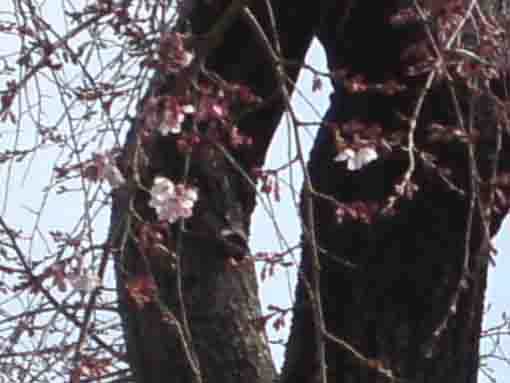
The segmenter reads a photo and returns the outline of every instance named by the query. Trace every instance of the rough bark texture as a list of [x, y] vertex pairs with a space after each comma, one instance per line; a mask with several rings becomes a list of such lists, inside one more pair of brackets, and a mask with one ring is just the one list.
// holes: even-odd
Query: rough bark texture
[[[321, 289], [327, 332], [351, 344], [377, 367], [391, 370], [396, 376], [418, 383], [475, 383], [477, 378], [479, 337], [488, 258], [479, 214], [475, 214], [470, 244], [471, 253], [467, 283], [444, 331], [436, 339], [431, 334], [446, 316], [461, 277], [470, 197], [468, 157], [465, 145], [428, 145], [424, 128], [431, 122], [457, 123], [447, 86], [435, 87], [427, 99], [417, 128], [417, 145], [431, 152], [456, 175], [452, 182], [467, 190], [465, 197], [452, 190], [435, 172], [419, 161], [412, 179], [419, 188], [413, 199], [400, 201], [394, 216], [377, 216], [372, 224], [345, 221], [339, 225], [330, 202], [318, 197], [315, 202], [318, 241], [321, 248]], [[191, 350], [196, 353], [204, 382], [270, 383], [276, 378], [267, 345], [253, 322], [260, 314], [254, 271], [227, 267], [232, 250], [217, 238], [224, 222], [247, 230], [255, 201], [253, 191], [229, 161], [220, 155], [209, 157], [209, 146], [192, 154], [190, 178], [202, 191], [194, 218], [187, 224], [182, 246], [183, 294], [192, 337]], [[272, 0], [282, 51], [286, 58], [300, 63], [314, 33], [323, 42], [331, 69], [343, 68], [372, 82], [403, 78], [402, 68], [420, 58], [401, 54], [414, 44], [427, 41], [422, 25], [390, 26], [389, 19], [399, 8], [412, 5], [412, 1], [324, 0], [319, 2]], [[174, 272], [163, 259], [141, 257], [129, 233], [125, 242], [117, 241], [121, 251], [117, 259], [122, 314], [125, 322], [129, 355], [138, 383], [190, 382], [194, 379], [175, 325], [161, 322], [162, 310], [153, 304], [139, 308], [127, 297], [125, 283], [135, 276], [154, 272], [164, 310], [181, 320]], [[270, 62], [250, 28], [241, 19], [228, 31], [225, 41], [209, 56], [206, 65], [229, 81], [239, 81], [251, 87], [258, 96], [271, 100], [263, 108], [246, 116], [238, 126], [255, 140], [252, 151], [232, 154], [245, 171], [262, 164], [265, 153], [284, 106]], [[333, 134], [326, 126], [320, 129], [309, 165], [314, 188], [343, 202], [363, 201], [382, 205], [408, 166], [407, 153], [398, 150], [360, 171], [348, 172], [343, 164], [333, 162], [336, 151]], [[411, 115], [424, 83], [424, 78], [404, 78], [407, 90], [391, 97], [380, 94], [347, 95], [339, 82], [326, 119], [340, 124], [354, 119], [380, 124], [386, 136], [408, 130], [397, 114]], [[312, 316], [307, 292], [302, 278], [297, 288], [293, 322], [282, 379], [282, 383], [309, 383], [316, 380]], [[329, 382], [361, 383], [385, 381], [377, 369], [369, 368], [336, 343], [327, 342], [327, 361]], [[147, 187], [155, 174], [180, 179], [184, 163], [171, 139], [163, 139], [151, 148], [149, 170], [143, 181]], [[223, 11], [226, 1], [197, 1], [190, 17], [193, 32], [205, 33]], [[485, 99], [480, 101], [484, 116], [475, 122], [485, 140], [477, 156], [484, 176], [488, 176], [488, 154], [494, 150], [494, 121]], [[115, 199], [112, 226], [121, 225], [122, 234], [132, 230], [134, 223], [123, 223], [131, 200], [120, 192]], [[257, 1], [251, 6], [272, 41], [265, 1]], [[145, 220], [154, 219], [146, 207], [147, 194], [139, 190], [132, 204]], [[301, 267], [303, 278], [310, 278], [311, 260], [306, 250]], [[495, 217], [492, 227], [493, 234], [501, 221], [502, 215]], [[461, 97], [462, 110], [466, 113], [468, 102]], [[508, 166], [508, 158], [503, 156], [500, 168]], [[295, 79], [297, 67], [287, 72]], [[157, 91], [171, 92], [170, 85]], [[134, 143], [128, 141], [126, 154]], [[169, 240], [176, 230], [170, 229]], [[508, 149], [506, 137], [503, 152]]]
[[[479, 213], [476, 208], [469, 243], [469, 273], [457, 304], [452, 307], [463, 269], [471, 190], [467, 145], [428, 143], [426, 129], [433, 122], [458, 125], [452, 98], [445, 82], [434, 84], [425, 101], [416, 132], [416, 146], [434, 155], [442, 165], [452, 170], [454, 184], [467, 191], [465, 197], [451, 189], [434, 170], [419, 160], [412, 178], [419, 188], [411, 200], [401, 199], [393, 216], [376, 215], [371, 224], [346, 220], [339, 224], [332, 203], [320, 198], [315, 200], [318, 244], [326, 251], [321, 254], [321, 293], [327, 332], [355, 347], [366, 358], [364, 362], [336, 343], [327, 340], [326, 361], [329, 381], [354, 383], [388, 381], [379, 371], [389, 369], [397, 377], [418, 383], [473, 383], [477, 381], [479, 340], [486, 281], [488, 250]], [[396, 1], [375, 2], [355, 1], [340, 36], [334, 33], [334, 23], [326, 23], [320, 34], [332, 67], [340, 67], [378, 84], [393, 78], [403, 80], [408, 90], [394, 96], [369, 93], [354, 95], [344, 92], [339, 84], [326, 120], [340, 124], [357, 119], [367, 125], [378, 124], [386, 137], [398, 132], [407, 135], [408, 126], [398, 115], [411, 116], [424, 85], [424, 77], [406, 78], [402, 70], [417, 57], [403, 55], [412, 45], [427, 42], [422, 25], [391, 26], [388, 20], [402, 4]], [[331, 129], [322, 128], [316, 140], [309, 166], [315, 189], [344, 203], [363, 202], [382, 207], [408, 167], [407, 153], [398, 150], [356, 172], [346, 171], [345, 164], [332, 162], [337, 152]], [[312, 349], [309, 339], [313, 339], [311, 305], [304, 282], [300, 281], [297, 290], [293, 324], [282, 382], [315, 382], [318, 366], [309, 362]], [[481, 137], [476, 155], [482, 178], [488, 180], [490, 156], [496, 149], [496, 121], [488, 99], [478, 98], [474, 104], [476, 118], [474, 124]], [[466, 122], [469, 115], [469, 99], [461, 85], [455, 86]], [[508, 169], [508, 138], [504, 137], [499, 170]], [[310, 252], [305, 250], [301, 271], [306, 278], [311, 279]], [[491, 235], [495, 233], [502, 219], [502, 215], [493, 216]], [[446, 318], [448, 324], [436, 337], [432, 334]], [[348, 138], [350, 133], [344, 129], [343, 136]]]
[[[117, 275], [122, 318], [124, 322], [129, 358], [137, 383], [196, 382], [187, 353], [197, 356], [202, 382], [272, 383], [276, 377], [264, 332], [259, 325], [261, 315], [255, 274], [252, 266], [232, 267], [230, 259], [243, 256], [244, 243], [229, 243], [220, 235], [223, 228], [234, 228], [248, 233], [250, 216], [255, 204], [255, 192], [238, 170], [238, 165], [249, 175], [252, 168], [262, 165], [269, 142], [280, 118], [284, 105], [269, 58], [262, 50], [257, 39], [245, 22], [238, 20], [229, 30], [220, 46], [206, 60], [207, 69], [214, 71], [226, 80], [246, 84], [256, 95], [265, 99], [265, 103], [255, 111], [247, 114], [238, 124], [241, 132], [255, 138], [255, 144], [246, 151], [229, 153], [238, 163], [233, 165], [214, 144], [205, 142], [190, 155], [189, 181], [200, 190], [199, 201], [192, 218], [186, 221], [181, 247], [182, 293], [192, 341], [185, 347], [182, 341], [184, 329], [179, 301], [176, 271], [169, 265], [173, 262], [164, 256], [149, 256], [141, 254], [135, 243], [136, 232], [142, 221], [154, 223], [155, 217], [147, 206], [148, 194], [140, 190], [135, 192], [119, 191], [114, 197], [112, 229], [118, 229], [114, 247], [121, 248], [117, 256]], [[142, 184], [149, 189], [154, 175], [160, 175], [176, 180], [182, 179], [185, 166], [185, 156], [177, 152], [175, 139], [159, 137], [137, 161], [142, 164], [145, 155], [149, 166], [144, 170], [136, 169], [132, 162], [137, 146], [137, 123], [128, 135], [124, 156], [121, 162], [129, 164], [125, 172], [132, 178], [134, 173], [141, 172]], [[277, 17], [282, 20], [287, 32], [282, 38], [286, 57], [301, 63], [312, 36], [310, 28], [293, 22], [293, 12], [303, 12], [302, 6], [283, 8], [282, 2], [274, 4]], [[190, 15], [191, 27], [194, 33], [205, 33], [218, 18], [227, 2], [198, 2]], [[159, 291], [157, 301], [138, 307], [129, 296], [125, 285], [139, 278], [153, 273]], [[155, 82], [152, 94], [172, 94], [173, 78]], [[251, 8], [269, 35], [267, 9], [260, 3]], [[179, 235], [176, 227], [170, 227], [166, 235], [168, 242], [175, 244]], [[298, 67], [289, 71], [290, 79], [296, 79]]]

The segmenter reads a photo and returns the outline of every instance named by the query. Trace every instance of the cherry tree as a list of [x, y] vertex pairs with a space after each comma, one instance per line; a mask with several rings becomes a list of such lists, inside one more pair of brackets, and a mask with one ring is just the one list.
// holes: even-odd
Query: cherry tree
[[[498, 230], [509, 206], [507, 4], [498, 0], [297, 2], [232, 0], [228, 1], [102, 0], [54, 3], [14, 0], [1, 10], [0, 32], [8, 42], [0, 57], [2, 138], [9, 144], [1, 151], [3, 207], [0, 219], [2, 375], [13, 381], [134, 382], [320, 382], [476, 382], [480, 369], [479, 347], [481, 335], [499, 337], [508, 325], [481, 331], [487, 271], [495, 255], [490, 239]], [[248, 244], [251, 216], [257, 202], [269, 213], [281, 197], [283, 187], [292, 189], [303, 237], [296, 245], [283, 239], [284, 249], [253, 254]], [[255, 265], [260, 263], [263, 278], [295, 265], [293, 254], [302, 251], [293, 308], [271, 305], [264, 313], [259, 302]], [[329, 81], [333, 87], [328, 112], [314, 121], [302, 121], [290, 102], [300, 70], [311, 73], [316, 94]], [[18, 192], [18, 181], [45, 173], [39, 205], [26, 207], [30, 220], [18, 220], [10, 205]], [[294, 143], [287, 164], [271, 169], [264, 166], [268, 148], [283, 115]], [[265, 328], [283, 326], [293, 317], [282, 373], [276, 374]], [[328, 61], [327, 71], [306, 63], [304, 57], [313, 37], [322, 42]], [[300, 133], [311, 126], [318, 131], [307, 162]], [[303, 173], [303, 185], [288, 184], [282, 174], [297, 165]], [[110, 226], [106, 237], [99, 230], [111, 207]], [[81, 206], [76, 216], [67, 217], [66, 202]], [[65, 218], [66, 224], [47, 225], [48, 215]]]

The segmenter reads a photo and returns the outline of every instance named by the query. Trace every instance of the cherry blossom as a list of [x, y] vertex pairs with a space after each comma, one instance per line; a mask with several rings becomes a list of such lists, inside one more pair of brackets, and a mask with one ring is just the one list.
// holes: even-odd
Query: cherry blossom
[[75, 273], [68, 276], [69, 281], [73, 288], [83, 293], [90, 293], [94, 290], [99, 287], [101, 283], [98, 277], [87, 272], [80, 273]]
[[159, 54], [160, 61], [165, 63], [165, 70], [170, 73], [176, 73], [187, 67], [192, 63], [194, 56], [190, 51], [186, 50], [184, 42], [184, 35], [177, 33], [164, 33], [160, 41]]
[[179, 134], [182, 130], [182, 124], [185, 120], [187, 114], [192, 114], [195, 112], [195, 108], [191, 105], [181, 105], [175, 97], [168, 96], [164, 103], [164, 108], [163, 115], [159, 127], [159, 131], [163, 136], [167, 136], [170, 133], [175, 134]]
[[95, 153], [93, 156], [92, 164], [86, 168], [85, 172], [85, 176], [90, 179], [94, 181], [101, 180], [105, 179], [110, 185], [113, 189], [117, 188], [121, 186], [125, 183], [125, 179], [118, 167], [117, 167], [113, 156], [109, 151], [103, 154], [99, 153]]
[[195, 118], [199, 122], [206, 122], [212, 120], [221, 120], [225, 119], [228, 113], [228, 108], [220, 97], [212, 97], [208, 95], [203, 95], [200, 100], [199, 106]]
[[149, 276], [138, 276], [127, 282], [126, 287], [130, 297], [139, 308], [143, 308], [147, 304], [152, 302], [156, 294], [157, 287], [155, 281]]
[[187, 218], [191, 217], [193, 207], [198, 198], [197, 191], [193, 188], [180, 184], [174, 185], [173, 182], [166, 178], [162, 177], [156, 177], [151, 191], [151, 199], [149, 202], [149, 206], [155, 209], [159, 220], [173, 223], [182, 218]]
[[340, 162], [347, 161], [347, 169], [351, 171], [355, 171], [360, 169], [371, 162], [377, 159], [378, 155], [374, 148], [366, 146], [356, 150], [351, 148], [347, 148], [338, 153], [334, 160], [336, 162]]

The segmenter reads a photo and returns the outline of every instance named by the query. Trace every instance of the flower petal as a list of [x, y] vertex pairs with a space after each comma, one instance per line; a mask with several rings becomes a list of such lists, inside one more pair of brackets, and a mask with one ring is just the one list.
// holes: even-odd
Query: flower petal
[[351, 159], [355, 158], [355, 154], [354, 150], [350, 148], [347, 148], [345, 149], [337, 154], [337, 155], [334, 159], [335, 162], [340, 162], [347, 161]]
[[374, 148], [370, 147], [363, 147], [358, 151], [358, 155], [362, 160], [364, 164], [367, 164], [377, 159], [378, 155]]

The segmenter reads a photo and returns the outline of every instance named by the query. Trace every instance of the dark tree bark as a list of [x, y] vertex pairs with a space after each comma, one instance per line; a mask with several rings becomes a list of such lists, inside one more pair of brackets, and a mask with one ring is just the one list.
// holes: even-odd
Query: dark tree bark
[[[452, 176], [448, 182], [429, 163], [417, 157], [411, 180], [418, 186], [413, 198], [397, 200], [393, 214], [373, 214], [369, 223], [346, 219], [339, 223], [335, 211], [337, 206], [319, 194], [330, 196], [340, 203], [383, 207], [409, 167], [409, 152], [397, 149], [355, 173], [345, 169], [345, 164], [332, 161], [338, 149], [330, 123], [320, 128], [308, 166], [314, 190], [314, 208], [317, 242], [320, 247], [321, 295], [325, 321], [326, 363], [329, 382], [386, 382], [390, 371], [396, 377], [419, 383], [477, 382], [478, 352], [489, 248], [476, 195], [485, 203], [490, 196], [473, 187], [469, 148], [465, 143], [429, 143], [427, 127], [432, 123], [458, 125], [458, 116], [448, 83], [437, 80], [426, 96], [415, 133], [416, 148], [434, 155], [441, 166], [450, 168]], [[180, 304], [177, 273], [164, 257], [149, 257], [140, 253], [134, 234], [142, 223], [156, 220], [147, 206], [148, 193], [136, 189], [120, 191], [114, 198], [113, 231], [117, 253], [117, 275], [130, 362], [140, 383], [199, 381], [193, 369], [197, 367], [204, 382], [273, 382], [276, 376], [265, 339], [256, 323], [260, 313], [254, 270], [229, 267], [229, 259], [246, 256], [244, 241], [231, 243], [220, 235], [226, 225], [248, 232], [250, 216], [255, 204], [254, 191], [238, 168], [249, 174], [251, 169], [261, 165], [285, 104], [273, 64], [259, 38], [240, 15], [225, 35], [222, 43], [208, 56], [205, 66], [228, 81], [244, 83], [267, 102], [239, 121], [242, 132], [254, 138], [254, 146], [249, 152], [232, 152], [236, 165], [211, 143], [205, 143], [190, 156], [189, 178], [200, 190], [200, 202], [182, 234], [173, 226], [164, 234], [169, 242], [181, 244], [178, 256], [184, 306]], [[405, 68], [422, 60], [416, 47], [431, 49], [424, 24], [420, 21], [398, 25], [390, 23], [390, 17], [413, 2], [399, 1], [344, 1], [292, 2], [272, 1], [283, 58], [300, 63], [314, 34], [318, 36], [326, 50], [331, 70], [346, 69], [350, 75], [362, 75], [369, 84], [397, 80], [407, 88], [391, 96], [380, 92], [347, 93], [341, 81], [336, 82], [331, 107], [325, 119], [339, 125], [354, 120], [381, 127], [384, 138], [408, 135], [409, 125], [401, 116], [412, 116], [428, 76], [406, 76]], [[285, 383], [316, 382], [319, 366], [315, 362], [316, 342], [308, 282], [313, 282], [311, 247], [305, 236], [301, 276], [297, 289], [293, 323], [281, 382]], [[124, 154], [127, 175], [141, 174], [142, 184], [148, 189], [155, 174], [182, 180], [185, 161], [172, 139], [163, 138], [150, 146], [144, 172], [132, 165], [138, 142], [135, 123]], [[473, 106], [477, 108], [473, 128], [481, 132], [475, 159], [483, 182], [490, 180], [497, 134], [496, 117], [488, 99], [480, 96], [473, 105], [468, 92], [461, 84], [453, 84], [466, 122]], [[189, 16], [192, 31], [203, 35], [223, 13], [227, 1], [197, 2]], [[152, 272], [158, 288], [156, 304], [136, 305], [127, 293], [126, 283]], [[273, 36], [265, 1], [249, 5], [272, 43]], [[497, 171], [508, 169], [508, 140], [505, 132]], [[172, 92], [173, 79], [159, 79], [151, 92], [158, 93]], [[491, 215], [490, 235], [495, 234], [506, 210]], [[295, 80], [299, 68], [291, 66], [285, 71]], [[335, 341], [335, 337], [357, 350], [357, 355]], [[352, 139], [352, 132], [341, 130], [343, 138]]]
[[[201, 380], [207, 382], [273, 382], [276, 377], [265, 335], [259, 324], [261, 314], [255, 275], [252, 265], [235, 268], [230, 267], [230, 259], [242, 257], [246, 243], [230, 242], [221, 236], [222, 229], [231, 228], [249, 233], [250, 216], [255, 205], [255, 192], [238, 168], [251, 175], [251, 168], [262, 166], [267, 148], [284, 108], [284, 101], [278, 87], [271, 61], [263, 51], [257, 38], [245, 21], [237, 19], [227, 33], [221, 45], [210, 53], [205, 66], [226, 80], [247, 85], [257, 96], [267, 100], [255, 111], [247, 114], [238, 124], [243, 133], [256, 139], [249, 151], [230, 152], [235, 159], [235, 164], [211, 143], [206, 142], [190, 155], [189, 180], [200, 191], [199, 204], [194, 210], [193, 218], [186, 222], [179, 259], [182, 273], [182, 293], [190, 336], [186, 332], [179, 297], [177, 272], [169, 266], [170, 261], [164, 257], [154, 257], [141, 254], [136, 244], [137, 228], [144, 222], [155, 222], [155, 217], [147, 206], [148, 194], [134, 187], [135, 191], [119, 191], [114, 197], [112, 228], [120, 227], [113, 241], [119, 250], [116, 261], [121, 313], [124, 322], [129, 360], [138, 383], [187, 382], [200, 380], [193, 372], [193, 365], [200, 370]], [[154, 175], [162, 175], [175, 180], [182, 179], [186, 156], [179, 153], [173, 140], [163, 138], [141, 154], [134, 154], [140, 146], [137, 130], [144, 122], [138, 121], [133, 127], [127, 139], [122, 161], [133, 184], [136, 173], [142, 174], [142, 184], [149, 190]], [[285, 2], [275, 2], [274, 11], [287, 33], [281, 37], [286, 57], [298, 63], [302, 61], [312, 37], [311, 25], [294, 23], [294, 13], [305, 13], [305, 4], [285, 8]], [[200, 2], [188, 17], [194, 34], [206, 34], [222, 14], [228, 2], [213, 2], [209, 5]], [[158, 302], [138, 307], [130, 297], [125, 285], [149, 274], [154, 274], [158, 290]], [[155, 79], [151, 94], [165, 94], [173, 91], [174, 79]], [[264, 5], [254, 5], [251, 9], [269, 36], [268, 13]], [[171, 228], [165, 237], [171, 242], [178, 241], [177, 228]], [[288, 71], [291, 81], [296, 79], [299, 68]], [[163, 314], [175, 316], [176, 320], [161, 322]], [[148, 162], [147, 169], [137, 168], [132, 164]]]
[[[382, 382], [388, 380], [387, 373], [414, 382], [476, 382], [479, 363], [478, 355], [489, 252], [490, 248], [478, 207], [469, 205], [479, 197], [487, 203], [489, 197], [472, 186], [475, 170], [470, 166], [468, 144], [429, 142], [427, 129], [432, 123], [459, 126], [451, 91], [445, 81], [436, 81], [428, 93], [418, 120], [415, 137], [417, 147], [435, 156], [437, 163], [451, 170], [453, 184], [467, 192], [462, 194], [455, 190], [426, 162], [418, 159], [412, 178], [417, 188], [412, 199], [400, 198], [393, 215], [376, 214], [369, 223], [346, 219], [339, 224], [332, 202], [321, 198], [315, 200], [318, 244], [325, 250], [321, 256], [321, 295], [327, 332], [355, 348], [359, 356], [329, 337], [326, 346], [328, 379], [333, 382]], [[380, 126], [386, 138], [393, 134], [409, 134], [409, 123], [400, 116], [412, 116], [425, 85], [425, 76], [406, 76], [404, 69], [417, 58], [413, 50], [427, 46], [427, 35], [422, 23], [391, 26], [390, 16], [396, 14], [402, 2], [371, 2], [359, 1], [354, 3], [340, 34], [333, 33], [335, 22], [327, 23], [320, 33], [332, 68], [343, 68], [376, 84], [398, 78], [407, 88], [396, 95], [368, 92], [349, 95], [339, 83], [325, 120], [341, 125], [353, 120], [362, 121], [365, 126]], [[347, 171], [344, 165], [331, 161], [337, 153], [335, 137], [327, 126], [319, 131], [310, 159], [309, 170], [316, 191], [333, 197], [341, 203], [362, 203], [364, 208], [385, 206], [409, 167], [408, 153], [398, 150], [356, 172]], [[312, 307], [303, 278], [298, 284], [293, 324], [282, 382], [312, 382], [317, 375], [319, 366], [308, 363], [312, 347], [306, 339], [313, 339]], [[491, 178], [491, 159], [497, 151], [497, 119], [494, 105], [488, 98], [474, 97], [460, 84], [452, 84], [467, 126], [472, 107], [475, 118], [471, 128], [480, 133], [475, 156], [482, 183]], [[508, 137], [505, 132], [497, 170], [509, 169]], [[312, 277], [312, 264], [309, 246], [303, 256], [301, 271], [309, 281]], [[495, 234], [505, 213], [501, 211], [491, 216], [490, 235]], [[342, 135], [350, 137], [345, 128]]]

